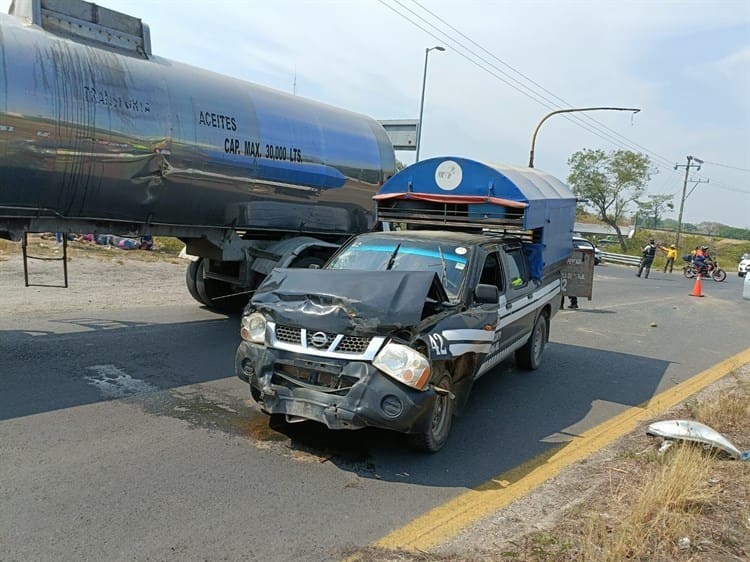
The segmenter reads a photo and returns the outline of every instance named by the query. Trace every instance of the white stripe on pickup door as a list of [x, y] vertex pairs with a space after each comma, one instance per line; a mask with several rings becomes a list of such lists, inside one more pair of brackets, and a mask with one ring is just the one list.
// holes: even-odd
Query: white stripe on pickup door
[[482, 329], [451, 329], [442, 331], [443, 337], [450, 341], [494, 341], [494, 327], [493, 330], [489, 331]]
[[459, 356], [469, 352], [488, 354], [491, 347], [491, 343], [480, 344], [476, 343], [451, 343], [449, 346], [450, 353], [454, 356]]

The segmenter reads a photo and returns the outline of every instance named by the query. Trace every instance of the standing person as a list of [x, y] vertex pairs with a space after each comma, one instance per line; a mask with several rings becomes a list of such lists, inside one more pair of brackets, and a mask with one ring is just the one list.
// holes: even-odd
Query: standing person
[[648, 278], [650, 271], [650, 269], [654, 259], [656, 250], [656, 245], [654, 239], [650, 239], [648, 243], [642, 250], [642, 256], [636, 276], [640, 277], [645, 268], [645, 278]]
[[672, 243], [668, 249], [661, 247], [662, 251], [666, 252], [666, 262], [664, 268], [664, 272], [665, 274], [669, 268], [669, 273], [672, 273], [673, 269], [673, 265], [675, 260], [677, 256], [677, 247]]

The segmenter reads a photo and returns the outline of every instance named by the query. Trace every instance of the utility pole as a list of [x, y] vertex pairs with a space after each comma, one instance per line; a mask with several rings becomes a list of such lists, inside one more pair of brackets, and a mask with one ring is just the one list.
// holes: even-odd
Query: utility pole
[[[675, 164], [674, 170], [676, 170], [680, 167], [685, 167], [685, 173], [682, 193], [678, 218], [675, 241], [675, 245], [679, 248], [681, 230], [683, 213], [686, 196], [687, 186], [689, 174], [691, 167], [695, 167], [698, 172], [701, 168], [701, 166], [704, 162], [700, 159], [691, 155], [687, 155], [687, 164], [683, 165]], [[697, 164], [693, 164], [694, 161]]]

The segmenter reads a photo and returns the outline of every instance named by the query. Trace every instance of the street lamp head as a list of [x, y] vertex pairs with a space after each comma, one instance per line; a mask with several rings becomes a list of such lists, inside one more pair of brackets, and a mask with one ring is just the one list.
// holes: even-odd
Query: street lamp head
[[446, 50], [444, 47], [440, 46], [435, 46], [427, 49], [428, 52], [432, 50], [442, 51], [440, 52], [442, 52]]

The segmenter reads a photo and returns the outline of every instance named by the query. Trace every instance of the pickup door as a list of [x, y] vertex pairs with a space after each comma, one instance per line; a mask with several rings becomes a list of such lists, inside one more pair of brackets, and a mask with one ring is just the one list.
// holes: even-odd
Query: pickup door
[[499, 321], [501, 329], [502, 348], [513, 344], [521, 340], [525, 340], [531, 332], [535, 318], [535, 304], [532, 299], [533, 295], [534, 285], [531, 281], [526, 257], [520, 246], [507, 248], [497, 254], [501, 258], [506, 290], [500, 298]]
[[[497, 311], [496, 339], [493, 348], [493, 356], [529, 334], [532, 326], [533, 318], [528, 318], [530, 309], [526, 304], [531, 304], [529, 297], [533, 289], [525, 263], [525, 257], [520, 249], [509, 256], [505, 251], [498, 248], [488, 248], [481, 271], [479, 283], [497, 286], [499, 293], [499, 302], [491, 307]], [[488, 304], [481, 307], [487, 308]]]

